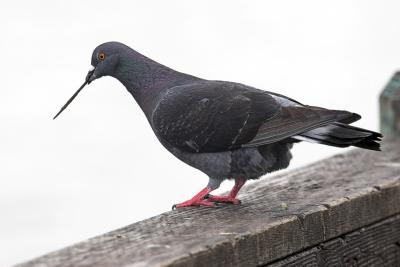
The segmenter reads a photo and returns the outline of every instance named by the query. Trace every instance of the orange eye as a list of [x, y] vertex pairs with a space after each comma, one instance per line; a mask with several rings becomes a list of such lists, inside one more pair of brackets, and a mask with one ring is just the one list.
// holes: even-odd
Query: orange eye
[[98, 59], [102, 61], [103, 60], [104, 60], [106, 56], [105, 53], [101, 52], [98, 54]]

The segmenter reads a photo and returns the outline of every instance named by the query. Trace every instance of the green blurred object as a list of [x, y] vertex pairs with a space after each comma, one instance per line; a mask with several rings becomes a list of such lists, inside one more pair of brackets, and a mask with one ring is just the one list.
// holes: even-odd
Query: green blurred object
[[380, 123], [381, 133], [385, 136], [400, 136], [400, 71], [397, 71], [382, 92], [380, 96]]

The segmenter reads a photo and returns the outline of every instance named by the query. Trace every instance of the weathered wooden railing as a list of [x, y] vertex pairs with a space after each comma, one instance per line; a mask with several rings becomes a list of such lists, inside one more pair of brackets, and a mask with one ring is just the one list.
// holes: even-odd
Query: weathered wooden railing
[[241, 195], [242, 205], [238, 206], [225, 205], [215, 209], [205, 208], [198, 208], [170, 211], [88, 240], [19, 265], [17, 266], [131, 266], [315, 266], [400, 266], [400, 74], [396, 74], [381, 97], [382, 106], [381, 113], [384, 133], [392, 137], [384, 139], [382, 152], [374, 152], [358, 149], [267, 179], [260, 180], [245, 187]]

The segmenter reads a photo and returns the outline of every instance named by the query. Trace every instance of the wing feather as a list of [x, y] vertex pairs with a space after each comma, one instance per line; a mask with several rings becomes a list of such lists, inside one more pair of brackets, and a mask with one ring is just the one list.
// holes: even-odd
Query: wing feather
[[249, 142], [243, 145], [245, 147], [254, 147], [268, 144], [280, 141], [290, 137], [337, 121], [354, 119], [360, 116], [346, 111], [332, 110], [309, 106], [283, 106], [280, 110], [274, 117], [264, 122], [258, 131], [256, 136]]

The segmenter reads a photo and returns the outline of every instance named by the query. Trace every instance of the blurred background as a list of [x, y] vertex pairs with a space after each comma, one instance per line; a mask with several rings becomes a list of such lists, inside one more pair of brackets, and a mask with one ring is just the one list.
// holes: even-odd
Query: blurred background
[[[321, 1], [317, 0], [249, 1], [116, 1], [17, 1], [1, 3], [0, 14], [0, 126], [0, 252], [0, 266], [10, 265], [169, 210], [173, 204], [187, 199], [208, 183], [205, 175], [177, 160], [159, 144], [137, 104], [117, 80], [107, 77], [98, 80], [86, 87], [72, 105], [54, 122], [52, 117], [83, 82], [89, 67], [92, 50], [101, 43], [114, 40], [122, 42], [153, 59], [177, 70], [205, 78], [234, 81], [287, 95], [304, 103], [337, 109], [345, 109], [362, 114], [363, 119], [355, 125], [374, 130], [378, 129], [378, 95], [391, 76], [400, 66], [400, 28], [400, 1]], [[291, 169], [345, 150], [340, 149], [304, 143], [295, 146]], [[226, 181], [220, 192], [227, 190], [232, 184]]]

